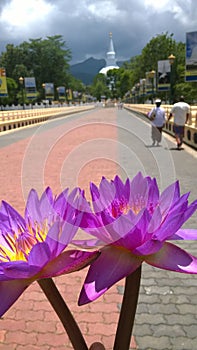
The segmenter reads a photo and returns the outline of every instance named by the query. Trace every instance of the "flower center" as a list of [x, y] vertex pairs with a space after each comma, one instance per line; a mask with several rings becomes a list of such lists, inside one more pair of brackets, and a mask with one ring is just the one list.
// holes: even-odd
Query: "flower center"
[[111, 207], [111, 213], [114, 218], [116, 218], [121, 215], [124, 214], [126, 214], [130, 211], [128, 210], [132, 210], [133, 213], [137, 215], [140, 211], [142, 209], [145, 207], [145, 201], [144, 197], [139, 194], [136, 194], [134, 198], [133, 197], [129, 204], [128, 202], [124, 196], [119, 199], [115, 199], [112, 204]]
[[39, 242], [43, 242], [45, 240], [48, 230], [47, 224], [45, 221], [42, 228], [36, 223], [33, 228], [30, 224], [29, 227], [25, 229], [18, 226], [18, 231], [14, 233], [1, 233], [1, 238], [5, 241], [0, 244], [0, 262], [4, 262], [20, 260], [26, 261], [29, 253], [34, 245]]
[[114, 218], [116, 218], [121, 215], [124, 214], [126, 215], [130, 209], [130, 208], [125, 198], [125, 197], [120, 198], [122, 199], [115, 199], [112, 204], [111, 209], [111, 213]]
[[132, 199], [131, 204], [131, 210], [135, 213], [133, 214], [137, 214], [139, 213], [141, 209], [143, 209], [146, 205], [144, 197], [140, 194], [136, 194], [134, 198]]

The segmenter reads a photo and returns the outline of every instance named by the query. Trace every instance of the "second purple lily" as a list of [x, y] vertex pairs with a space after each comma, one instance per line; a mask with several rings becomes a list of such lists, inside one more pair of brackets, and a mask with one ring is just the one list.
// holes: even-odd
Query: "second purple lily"
[[90, 188], [92, 199], [93, 212], [85, 214], [82, 221], [83, 229], [96, 238], [86, 241], [76, 241], [75, 243], [85, 247], [100, 246], [100, 256], [91, 264], [79, 298], [79, 305], [88, 303], [96, 299], [109, 289], [113, 284], [132, 273], [144, 262], [150, 265], [163, 269], [184, 273], [197, 274], [197, 258], [169, 241], [176, 240], [197, 240], [197, 230], [187, 229], [181, 229], [182, 225], [187, 221], [197, 208], [197, 200], [190, 204], [188, 202], [189, 193], [180, 196], [180, 189], [178, 181], [169, 186], [160, 194], [156, 180], [149, 177], [143, 177], [141, 173], [138, 173], [133, 180], [127, 179], [124, 184], [117, 175], [113, 181], [102, 178], [99, 188], [92, 183]]
[[78, 270], [88, 265], [91, 261], [97, 257], [98, 252], [90, 252], [72, 249], [64, 250], [72, 240], [76, 233], [83, 215], [78, 208], [80, 207], [82, 198], [81, 193], [78, 189], [75, 189], [68, 195], [68, 189], [61, 193], [57, 199], [53, 197], [51, 189], [47, 188], [39, 200], [36, 190], [31, 190], [28, 198], [24, 218], [11, 206], [7, 202], [2, 202], [0, 213], [0, 295], [1, 299], [0, 308], [0, 316], [2, 316], [32, 282], [65, 274]]

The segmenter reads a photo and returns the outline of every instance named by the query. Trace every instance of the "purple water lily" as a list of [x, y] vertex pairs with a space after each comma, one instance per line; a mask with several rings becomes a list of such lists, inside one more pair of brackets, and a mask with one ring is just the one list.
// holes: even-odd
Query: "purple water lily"
[[87, 265], [97, 256], [97, 252], [78, 251], [74, 249], [65, 251], [65, 249], [71, 241], [76, 233], [83, 215], [78, 209], [81, 204], [81, 193], [77, 188], [68, 195], [68, 189], [61, 193], [58, 198], [53, 198], [51, 189], [47, 188], [39, 200], [36, 190], [31, 190], [27, 202], [24, 218], [12, 207], [7, 203], [3, 201], [0, 210], [0, 297], [1, 301], [0, 306], [0, 315], [1, 317], [22, 293], [33, 281], [57, 276], [75, 271], [80, 269]]
[[178, 272], [196, 274], [197, 272], [197, 258], [188, 253], [184, 250], [168, 241], [177, 240], [197, 240], [197, 230], [193, 230], [181, 229], [181, 227], [197, 208], [197, 200], [188, 205], [188, 200], [189, 194], [180, 195], [180, 190], [178, 181], [167, 187], [160, 195], [156, 180], [149, 177], [144, 177], [139, 172], [133, 180], [127, 179], [124, 184], [118, 176], [110, 182], [102, 178], [99, 188], [92, 183], [90, 188], [94, 212], [88, 213], [83, 217], [82, 224], [84, 230], [87, 231], [96, 238], [86, 242], [80, 241], [74, 242], [83, 246], [89, 247], [97, 245], [102, 245], [100, 250], [101, 254], [90, 266], [86, 279], [79, 298], [79, 304], [85, 304], [96, 299], [110, 288], [113, 284], [132, 273], [144, 262], [148, 264], [159, 268]]

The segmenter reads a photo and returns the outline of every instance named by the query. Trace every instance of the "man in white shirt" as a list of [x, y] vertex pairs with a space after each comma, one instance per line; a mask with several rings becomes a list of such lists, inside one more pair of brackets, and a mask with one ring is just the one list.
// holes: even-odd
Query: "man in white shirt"
[[188, 121], [190, 112], [190, 106], [185, 101], [184, 103], [184, 98], [185, 97], [181, 96], [180, 101], [174, 104], [172, 108], [169, 116], [168, 121], [170, 120], [173, 115], [174, 117], [174, 125], [173, 129], [174, 131], [177, 144], [177, 149], [180, 149], [181, 146], [183, 141], [184, 133], [184, 129], [185, 125]]

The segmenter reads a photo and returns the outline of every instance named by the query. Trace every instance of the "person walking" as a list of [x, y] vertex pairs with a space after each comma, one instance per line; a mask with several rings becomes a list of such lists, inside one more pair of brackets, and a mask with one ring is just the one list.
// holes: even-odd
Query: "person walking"
[[153, 142], [152, 144], [154, 147], [155, 143], [158, 147], [160, 143], [162, 138], [162, 130], [165, 123], [165, 112], [164, 108], [161, 107], [161, 100], [157, 98], [155, 101], [156, 108], [155, 106], [150, 112], [148, 116], [151, 121], [152, 121], [152, 126], [151, 135]]
[[185, 124], [187, 124], [189, 118], [190, 112], [190, 106], [184, 101], [184, 97], [182, 96], [181, 95], [179, 102], [176, 102], [173, 106], [170, 112], [168, 119], [168, 121], [170, 120], [173, 115], [174, 117], [174, 124], [173, 129], [175, 136], [177, 145], [177, 149], [181, 149], [180, 148], [183, 142], [184, 132]]

